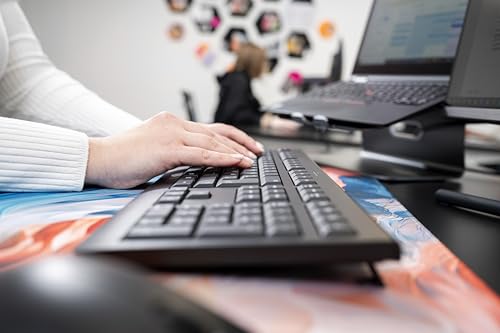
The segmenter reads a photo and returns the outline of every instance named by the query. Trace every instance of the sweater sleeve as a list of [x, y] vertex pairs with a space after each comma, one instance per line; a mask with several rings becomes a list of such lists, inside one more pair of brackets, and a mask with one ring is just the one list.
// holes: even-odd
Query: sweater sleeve
[[0, 81], [0, 116], [4, 116], [38, 122], [68, 128], [86, 133], [90, 136], [105, 136], [117, 133], [139, 124], [140, 120], [106, 102], [80, 84], [65, 73], [55, 68], [44, 53], [19, 5], [15, 1], [1, 4], [1, 11], [8, 39], [8, 61], [7, 66]]
[[79, 191], [83, 189], [88, 157], [88, 138], [85, 134], [70, 130], [37, 123], [0, 117], [0, 192], [73, 191]]

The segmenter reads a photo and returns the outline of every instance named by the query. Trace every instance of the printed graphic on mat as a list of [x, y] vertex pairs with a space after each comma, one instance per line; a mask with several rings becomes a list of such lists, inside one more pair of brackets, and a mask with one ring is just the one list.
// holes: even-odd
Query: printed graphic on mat
[[[332, 332], [332, 326], [336, 331], [361, 332], [500, 332], [500, 297], [441, 243], [376, 180], [351, 174], [331, 168], [324, 168], [325, 172], [374, 218], [374, 223], [378, 223], [401, 244], [403, 252], [402, 259], [376, 263], [376, 268], [386, 288], [314, 279], [314, 277], [294, 279], [228, 275], [156, 274], [156, 279], [214, 310], [253, 332]], [[0, 267], [5, 269], [42, 255], [72, 251], [79, 242], [138, 194], [137, 191], [91, 190], [78, 193], [0, 194]]]

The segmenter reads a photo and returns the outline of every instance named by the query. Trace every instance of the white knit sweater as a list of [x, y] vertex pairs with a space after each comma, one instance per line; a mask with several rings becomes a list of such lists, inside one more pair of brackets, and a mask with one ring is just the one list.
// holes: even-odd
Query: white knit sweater
[[104, 101], [67, 75], [55, 68], [44, 53], [21, 9], [15, 1], [0, 0], [0, 191], [77, 191], [83, 188], [88, 156], [88, 136], [107, 136], [137, 125], [140, 121], [136, 118]]

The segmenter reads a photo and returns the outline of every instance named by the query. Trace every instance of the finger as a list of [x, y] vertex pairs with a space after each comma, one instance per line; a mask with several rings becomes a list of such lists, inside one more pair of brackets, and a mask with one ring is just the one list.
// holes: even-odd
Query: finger
[[239, 152], [229, 147], [220, 140], [215, 136], [209, 136], [201, 133], [197, 133], [187, 132], [187, 135], [181, 139], [186, 146], [203, 148], [204, 149], [223, 153], [230, 154], [240, 153]]
[[225, 144], [236, 150], [238, 152], [250, 158], [254, 159], [256, 158], [255, 154], [237, 142], [228, 138], [225, 136], [215, 132], [209, 128], [206, 125], [193, 122], [186, 122], [183, 127], [188, 131], [194, 133], [201, 133], [205, 134], [209, 136], [213, 136], [221, 138], [221, 137], [225, 139]]
[[212, 151], [197, 147], [184, 147], [179, 150], [178, 155], [179, 161], [181, 165], [203, 166], [226, 167], [239, 166], [237, 167], [248, 168], [253, 164], [253, 161], [241, 154], [229, 154]]
[[224, 136], [217, 134], [216, 134], [219, 140], [220, 140], [229, 147], [230, 147], [240, 153], [252, 159], [256, 159], [257, 157], [255, 154], [243, 146], [236, 142]]
[[207, 126], [219, 134], [225, 136], [234, 141], [244, 146], [251, 151], [256, 154], [263, 154], [263, 146], [257, 142], [252, 138], [244, 132], [232, 126], [223, 124], [212, 124]]

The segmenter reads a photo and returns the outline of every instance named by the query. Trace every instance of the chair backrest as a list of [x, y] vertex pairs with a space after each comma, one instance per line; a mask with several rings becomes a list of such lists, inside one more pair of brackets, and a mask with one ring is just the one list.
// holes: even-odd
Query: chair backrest
[[197, 121], [197, 118], [195, 109], [193, 101], [192, 94], [186, 90], [182, 90], [181, 92], [183, 96], [184, 106], [189, 120], [193, 121]]
[[337, 52], [334, 56], [329, 78], [331, 82], [336, 82], [341, 80], [342, 78], [343, 56], [343, 43], [341, 39], [339, 42], [339, 47]]

